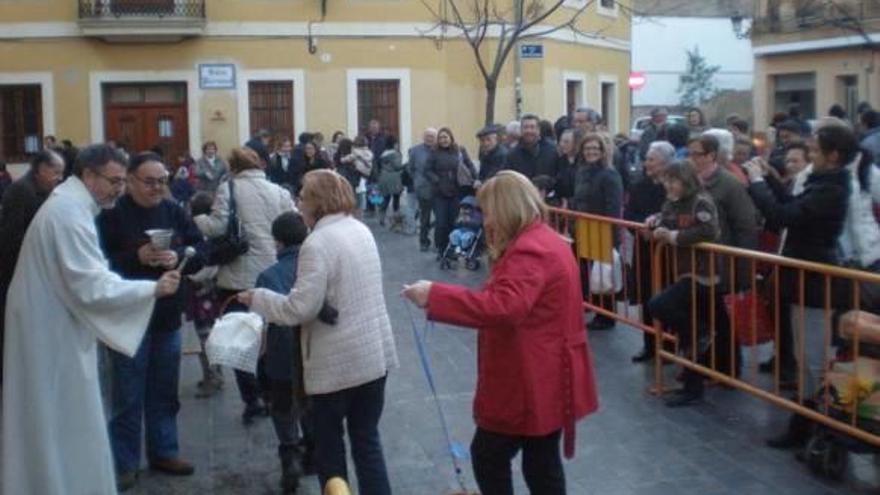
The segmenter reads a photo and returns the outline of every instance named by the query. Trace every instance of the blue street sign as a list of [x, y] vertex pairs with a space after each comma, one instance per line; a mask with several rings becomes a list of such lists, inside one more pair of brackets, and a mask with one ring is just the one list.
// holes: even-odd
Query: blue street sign
[[532, 45], [526, 44], [520, 46], [520, 54], [521, 58], [527, 58], [538, 59], [543, 58], [544, 54], [543, 45]]

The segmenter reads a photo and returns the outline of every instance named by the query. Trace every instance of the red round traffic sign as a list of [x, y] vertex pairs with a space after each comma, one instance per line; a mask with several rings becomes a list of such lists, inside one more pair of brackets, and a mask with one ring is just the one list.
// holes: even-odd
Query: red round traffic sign
[[637, 90], [642, 88], [646, 83], [647, 79], [644, 73], [640, 72], [632, 72], [629, 77], [629, 87], [633, 90]]

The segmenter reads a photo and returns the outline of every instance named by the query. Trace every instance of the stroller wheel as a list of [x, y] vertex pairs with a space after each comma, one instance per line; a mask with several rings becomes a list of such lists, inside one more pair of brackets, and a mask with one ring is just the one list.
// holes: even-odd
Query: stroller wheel
[[466, 268], [471, 271], [475, 271], [479, 269], [480, 267], [480, 261], [475, 258], [471, 258], [466, 260]]
[[822, 462], [823, 472], [830, 480], [839, 481], [844, 477], [848, 462], [848, 451], [841, 445], [833, 440], [829, 443], [829, 447], [825, 452]]
[[444, 256], [441, 260], [440, 263], [440, 269], [443, 270], [447, 270], [451, 268], [451, 263], [449, 259]]
[[804, 459], [810, 470], [815, 475], [820, 476], [824, 476], [824, 461], [826, 453], [829, 449], [829, 443], [826, 439], [823, 433], [820, 431], [813, 434], [809, 439], [804, 450]]

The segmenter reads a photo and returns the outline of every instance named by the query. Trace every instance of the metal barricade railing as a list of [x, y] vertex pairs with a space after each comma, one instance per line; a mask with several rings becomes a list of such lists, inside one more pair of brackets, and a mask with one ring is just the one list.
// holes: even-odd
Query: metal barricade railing
[[[651, 335], [657, 333], [651, 321], [644, 321], [642, 309], [652, 293], [653, 279], [641, 279], [641, 274], [651, 275], [652, 255], [656, 248], [655, 240], [644, 237], [645, 226], [640, 223], [554, 208], [550, 208], [550, 224], [570, 241], [581, 263], [584, 289], [584, 308], [609, 317]], [[620, 290], [613, 294], [605, 292], [597, 293], [589, 281], [593, 263], [615, 263], [612, 249], [616, 250], [620, 261]], [[662, 333], [663, 339], [673, 345], [677, 339], [672, 334]], [[597, 270], [600, 275], [599, 282], [603, 285], [614, 281], [605, 281], [605, 271]], [[588, 247], [582, 245], [591, 241], [593, 245]], [[621, 305], [623, 309], [619, 312], [616, 307]], [[661, 274], [663, 280], [667, 274]], [[601, 239], [595, 240], [596, 235]]]
[[[711, 380], [742, 391], [874, 446], [880, 446], [880, 349], [857, 317], [871, 288], [880, 287], [880, 274], [715, 244], [700, 244], [686, 249], [653, 242], [643, 224], [553, 208], [549, 219], [559, 232], [570, 237], [588, 278], [595, 263], [613, 263], [612, 248], [619, 252], [624, 280], [617, 294], [595, 295], [585, 281], [585, 308], [654, 336], [654, 393], [665, 391], [663, 362], [674, 362]], [[678, 291], [690, 293], [679, 309], [686, 308], [688, 328], [661, 328], [660, 320], [644, 321], [643, 316], [647, 302], [679, 281]], [[767, 330], [774, 343], [771, 374], [759, 374], [759, 329]], [[847, 335], [835, 334], [841, 320], [847, 323]], [[831, 355], [832, 343], [847, 351]], [[627, 301], [623, 309], [609, 301]]]

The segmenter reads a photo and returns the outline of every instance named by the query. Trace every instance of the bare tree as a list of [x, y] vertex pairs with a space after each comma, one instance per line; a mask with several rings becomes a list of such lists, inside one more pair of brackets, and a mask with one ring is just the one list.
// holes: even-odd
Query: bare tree
[[[428, 0], [421, 0], [436, 21], [436, 26], [424, 35], [440, 31], [438, 43], [442, 43], [449, 34], [463, 37], [471, 49], [486, 89], [485, 124], [492, 124], [495, 119], [495, 104], [498, 81], [511, 53], [521, 41], [544, 36], [562, 30], [569, 30], [575, 35], [596, 37], [598, 33], [587, 34], [578, 29], [577, 20], [594, 1], [584, 0], [570, 13], [562, 9], [567, 0], [553, 0], [549, 2], [538, 0], [439, 0], [435, 6]], [[556, 19], [555, 23], [546, 25], [555, 14], [565, 14], [563, 19]]]

